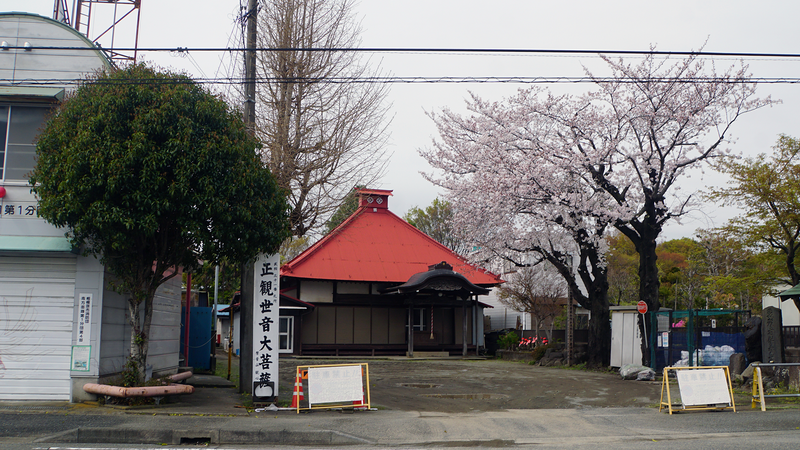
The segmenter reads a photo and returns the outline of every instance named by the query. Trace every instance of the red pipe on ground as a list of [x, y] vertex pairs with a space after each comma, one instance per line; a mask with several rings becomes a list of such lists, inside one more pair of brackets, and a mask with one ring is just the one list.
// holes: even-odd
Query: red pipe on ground
[[83, 388], [85, 392], [95, 394], [126, 398], [133, 397], [156, 397], [181, 394], [190, 394], [194, 392], [194, 387], [190, 385], [184, 385], [172, 384], [165, 386], [127, 387], [114, 386], [91, 383], [87, 383]]
[[[172, 384], [164, 386], [126, 387], [108, 385], [92, 383], [86, 383], [83, 388], [85, 392], [95, 394], [126, 398], [133, 397], [156, 397], [169, 395], [190, 394], [194, 393], [194, 387], [190, 385]], [[194, 374], [190, 371], [174, 374], [168, 377], [170, 381], [178, 382], [189, 378]]]

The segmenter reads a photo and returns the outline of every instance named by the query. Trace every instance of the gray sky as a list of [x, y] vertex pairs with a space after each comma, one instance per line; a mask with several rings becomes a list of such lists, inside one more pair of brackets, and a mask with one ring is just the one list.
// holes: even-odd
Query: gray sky
[[[705, 51], [800, 54], [800, 32], [796, 26], [800, 3], [763, 0], [759, 3], [734, 0], [609, 1], [463, 0], [362, 0], [355, 13], [362, 17], [362, 47], [586, 49], [599, 50], [647, 50], [652, 44], [662, 51], [690, 51], [705, 45]], [[425, 113], [447, 107], [460, 111], [469, 91], [496, 100], [511, 94], [522, 85], [470, 84], [392, 84], [389, 98], [394, 118], [391, 128], [389, 172], [378, 188], [395, 190], [389, 209], [402, 216], [410, 206], [427, 206], [438, 195], [436, 188], [424, 180], [418, 172], [427, 170], [427, 164], [416, 151], [429, 145], [437, 132]], [[139, 48], [210, 47], [236, 47], [238, 0], [142, 0]], [[584, 66], [602, 74], [604, 66], [595, 56], [508, 56], [421, 54], [373, 54], [370, 60], [381, 65], [384, 71], [397, 76], [582, 76]], [[800, 136], [796, 118], [800, 110], [800, 85], [777, 84], [760, 86], [757, 94], [783, 100], [782, 104], [742, 116], [732, 128], [733, 152], [751, 155], [770, 151], [780, 133]], [[143, 55], [159, 66], [183, 70], [199, 77], [213, 78], [228, 75], [219, 59], [224, 55], [194, 52], [189, 57], [160, 52]], [[690, 236], [695, 228], [719, 226], [736, 211], [708, 206], [684, 220], [684, 225], [668, 225], [663, 238]], [[800, 77], [800, 58], [774, 60], [746, 59], [755, 77]], [[23, 11], [52, 16], [53, 0], [0, 0], [0, 11]], [[690, 178], [682, 180], [683, 192], [724, 184], [724, 179], [715, 173], [698, 171]], [[551, 88], [579, 93], [590, 85], [558, 85]], [[715, 59], [716, 69], [722, 70], [739, 61], [727, 59]], [[118, 30], [120, 44], [126, 33]]]

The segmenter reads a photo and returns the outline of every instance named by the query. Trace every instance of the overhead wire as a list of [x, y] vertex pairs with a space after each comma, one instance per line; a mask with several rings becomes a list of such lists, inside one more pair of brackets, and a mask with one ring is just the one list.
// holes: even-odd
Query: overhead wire
[[[219, 48], [139, 48], [138, 52], [172, 52], [180, 55], [192, 52], [227, 52], [231, 55], [250, 50], [265, 52], [299, 51], [306, 52], [335, 52], [416, 53], [469, 55], [479, 54], [504, 55], [508, 54], [547, 56], [584, 54], [589, 55], [614, 55], [645, 56], [649, 55], [741, 58], [764, 58], [786, 60], [800, 60], [800, 54], [774, 53], [656, 51], [612, 50], [546, 49], [415, 48], [259, 48], [251, 49], [242, 46]], [[509, 83], [526, 84], [603, 83], [630, 83], [638, 81], [631, 78], [594, 77], [586, 76], [369, 76], [370, 77], [288, 78], [259, 77], [255, 83], [322, 83], [339, 84], [343, 83], [386, 84], [464, 84]], [[232, 56], [228, 73], [221, 77], [218, 70], [214, 77], [208, 78], [192, 57], [190, 61], [203, 76], [192, 80], [197, 83], [227, 85], [229, 90], [244, 81], [243, 75], [236, 73], [240, 58]], [[734, 78], [682, 78], [663, 77], [650, 79], [654, 82], [708, 83], [712, 82], [739, 83], [744, 80]], [[751, 77], [746, 81], [758, 84], [800, 84], [800, 77]], [[64, 84], [64, 80], [20, 80], [0, 79], [0, 83], [35, 86]], [[76, 47], [39, 46], [35, 47], [6, 47], [10, 49], [61, 51], [74, 50], [96, 50], [96, 48]], [[229, 36], [229, 41], [244, 39], [244, 32], [237, 33], [237, 28], [245, 26], [243, 19], [245, 12], [244, 8], [234, 23], [234, 29]], [[133, 49], [118, 48], [102, 50], [122, 52]], [[76, 79], [72, 84], [80, 84], [82, 80]], [[133, 84], [139, 81], [131, 80]]]
[[[239, 0], [239, 13], [232, 19], [232, 28], [228, 36], [228, 40], [226, 44], [226, 48], [231, 46], [232, 43], [238, 41], [238, 45], [244, 45], [244, 28], [245, 24], [242, 11], [246, 9], [243, 0]], [[215, 79], [219, 79], [224, 66], [224, 79], [232, 79], [237, 76], [239, 69], [240, 58], [233, 56], [228, 56], [232, 53], [222, 53], [219, 58], [219, 64], [215, 73]], [[225, 86], [223, 93], [225, 97], [231, 97], [231, 91], [236, 89], [234, 83], [217, 83]], [[224, 65], [227, 59], [227, 66]]]
[[[164, 47], [138, 48], [108, 48], [103, 50], [122, 52], [138, 51], [143, 52], [245, 52], [249, 51], [266, 52], [302, 51], [307, 52], [352, 52], [385, 53], [440, 53], [463, 54], [467, 53], [480, 54], [575, 54], [645, 56], [643, 55], [666, 56], [730, 57], [743, 58], [780, 58], [791, 59], [800, 58], [800, 53], [737, 52], [682, 51], [632, 50], [568, 49], [528, 49], [506, 48], [436, 48], [414, 47], [292, 47], [268, 48], [260, 47], [248, 48], [243, 46], [235, 48], [227, 47], [223, 48], [219, 47], [180, 47], [168, 48]], [[84, 50], [93, 51], [97, 49], [93, 47], [28, 46], [8, 46], [3, 49], [34, 50]]]
[[[605, 77], [530, 77], [510, 76], [473, 76], [457, 77], [439, 76], [435, 77], [419, 76], [387, 76], [385, 77], [341, 77], [319, 78], [292, 77], [288, 78], [260, 77], [254, 81], [258, 84], [277, 83], [313, 83], [336, 84], [350, 83], [373, 84], [486, 84], [490, 83], [509, 84], [567, 84], [590, 83], [640, 83], [642, 79]], [[655, 77], [647, 80], [653, 82], [690, 83], [708, 83], [739, 84], [743, 82], [759, 84], [800, 84], [800, 78], [774, 77], [753, 77], [745, 79], [736, 78], [700, 77], [691, 78]], [[65, 82], [63, 79], [32, 79], [28, 80], [0, 79], [0, 84], [27, 86], [44, 86], [69, 84], [76, 85], [84, 82], [81, 78]], [[238, 84], [242, 82], [242, 77], [215, 77], [213, 78], [192, 78], [186, 81], [202, 84]], [[184, 82], [174, 79], [164, 80], [141, 80], [137, 79], [117, 80], [98, 80], [93, 82], [101, 83], [152, 84], [157, 83], [176, 84]]]

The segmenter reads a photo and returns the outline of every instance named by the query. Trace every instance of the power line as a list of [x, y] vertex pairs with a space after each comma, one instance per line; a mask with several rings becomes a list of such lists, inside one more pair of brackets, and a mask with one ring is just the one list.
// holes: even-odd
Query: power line
[[497, 48], [401, 48], [379, 47], [354, 48], [296, 47], [277, 48], [215, 47], [201, 47], [193, 48], [185, 47], [163, 48], [119, 48], [85, 47], [33, 46], [26, 47], [20, 46], [7, 46], [3, 50], [50, 50], [67, 51], [82, 50], [95, 51], [99, 49], [106, 51], [119, 52], [128, 52], [132, 51], [147, 52], [243, 52], [251, 51], [262, 52], [350, 52], [373, 53], [434, 53], [473, 54], [477, 53], [496, 54], [579, 54], [602, 55], [634, 55], [722, 57], [749, 58], [784, 58], [791, 59], [800, 58], [800, 54], [788, 53], [742, 52], [673, 51], [607, 50], [575, 49], [519, 49]]
[[[255, 80], [256, 84], [285, 83], [319, 83], [338, 84], [351, 83], [374, 84], [486, 84], [490, 83], [501, 84], [568, 84], [591, 83], [639, 83], [644, 81], [659, 83], [710, 83], [733, 84], [747, 83], [764, 84], [800, 84], [800, 78], [774, 77], [756, 77], [744, 79], [735, 78], [701, 77], [686, 78], [668, 77], [656, 77], [647, 79], [602, 77], [552, 77], [488, 76], [484, 77], [422, 76], [388, 76], [386, 77], [345, 77], [315, 78], [293, 77], [288, 78], [260, 77]], [[213, 78], [188, 78], [184, 81], [171, 79], [165, 80], [140, 79], [120, 80], [88, 80], [93, 83], [110, 84], [177, 84], [190, 82], [204, 84], [241, 84], [245, 79], [241, 77], [217, 77]], [[0, 79], [1, 85], [33, 86], [80, 85], [87, 80], [75, 79], [66, 81], [62, 79], [46, 79], [26, 80]]]

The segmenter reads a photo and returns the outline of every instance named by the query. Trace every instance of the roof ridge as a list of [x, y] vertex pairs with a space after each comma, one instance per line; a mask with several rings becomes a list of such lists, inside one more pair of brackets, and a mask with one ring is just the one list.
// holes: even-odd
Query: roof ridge
[[[369, 272], [379, 271], [392, 282], [407, 281], [395, 279], [410, 269], [446, 261], [454, 266], [453, 271], [465, 276], [473, 283], [480, 286], [496, 285], [503, 282], [500, 276], [475, 264], [414, 226], [389, 209], [369, 207], [365, 205], [360, 207], [337, 227], [296, 257], [282, 266], [281, 275], [302, 278], [313, 272], [312, 278], [334, 280], [343, 275], [353, 280], [358, 277], [370, 277]], [[366, 243], [374, 243], [378, 248], [367, 248]], [[397, 235], [404, 237], [396, 240]], [[314, 257], [321, 252], [320, 258]], [[393, 234], [387, 236], [386, 231]], [[377, 255], [378, 259], [371, 259]]]

